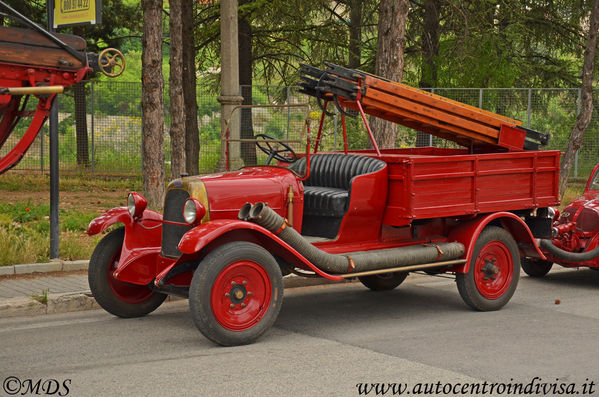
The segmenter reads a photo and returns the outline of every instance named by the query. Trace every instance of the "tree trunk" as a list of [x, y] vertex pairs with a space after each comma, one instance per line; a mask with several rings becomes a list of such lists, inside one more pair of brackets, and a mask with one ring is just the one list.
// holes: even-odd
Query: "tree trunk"
[[169, 85], [170, 105], [171, 125], [170, 129], [171, 147], [171, 174], [173, 179], [180, 177], [182, 173], [186, 172], [185, 132], [185, 116], [183, 90], [182, 49], [183, 42], [182, 27], [182, 2], [185, 0], [170, 0], [170, 19], [169, 23], [170, 37], [170, 68]]
[[[252, 30], [249, 22], [246, 18], [238, 17], [238, 36], [239, 58], [239, 83], [241, 87], [243, 99], [242, 105], [252, 105], [253, 101], [252, 94], [252, 81], [253, 67], [252, 44]], [[253, 139], [254, 135], [253, 126], [252, 113], [252, 109], [241, 109], [240, 122], [240, 139]], [[254, 165], [257, 163], [256, 154], [256, 148], [254, 143], [241, 143], [241, 157], [245, 165]]]
[[[421, 38], [422, 42], [422, 54], [421, 73], [419, 85], [420, 88], [433, 88], [437, 86], [437, 59], [439, 51], [440, 27], [440, 11], [441, 5], [440, 0], [424, 0], [423, 9], [423, 26]], [[430, 135], [419, 131], [417, 132], [416, 147], [430, 146]]]
[[192, 1], [182, 0], [182, 28], [184, 40], [183, 41], [182, 66], [183, 70], [182, 72], [184, 84], [183, 85], [183, 91], [185, 112], [185, 138], [186, 170], [191, 175], [195, 175], [199, 174], [199, 158], [200, 148], [198, 122], [197, 114], [198, 114], [197, 94], [196, 89], [197, 84], [195, 64], [196, 52], [194, 38], [194, 10]]
[[586, 130], [590, 123], [593, 111], [592, 96], [592, 88], [595, 54], [597, 43], [597, 37], [599, 29], [599, 0], [594, 0], [590, 18], [590, 23], [584, 57], [582, 75], [582, 86], [581, 91], [582, 95], [581, 102], [581, 111], [577, 117], [577, 121], [571, 132], [567, 148], [564, 156], [561, 161], [560, 180], [560, 198], [563, 198], [571, 169], [575, 156], [581, 145]]
[[142, 0], [143, 22], [142, 47], [142, 170], [143, 191], [150, 207], [161, 210], [165, 184], [164, 155], [164, 126], [163, 103], [164, 82], [162, 71], [162, 0]]
[[[409, 7], [408, 0], [381, 0], [379, 8], [378, 38], [375, 74], [382, 77], [395, 81], [400, 82], [402, 79], [404, 64], [404, 56], [406, 23]], [[395, 144], [397, 132], [397, 127], [394, 123], [373, 117], [370, 124], [379, 147], [384, 148], [393, 148]]]
[[361, 66], [361, 50], [362, 42], [361, 38], [362, 34], [362, 0], [350, 0], [348, 4], [350, 8], [349, 35], [349, 57], [348, 61], [349, 68], [356, 69]]
[[87, 127], [86, 95], [85, 88], [85, 83], [81, 82], [74, 85], [75, 120], [76, 138], [77, 153], [76, 154], [78, 166], [88, 167], [90, 163], [89, 154], [89, 145]]

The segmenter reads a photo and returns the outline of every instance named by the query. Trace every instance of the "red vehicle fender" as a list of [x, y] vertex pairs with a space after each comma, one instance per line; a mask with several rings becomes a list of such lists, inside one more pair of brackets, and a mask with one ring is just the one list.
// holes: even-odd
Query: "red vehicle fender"
[[156, 266], [161, 247], [162, 221], [162, 215], [154, 211], [145, 209], [140, 220], [134, 220], [126, 207], [116, 207], [104, 213], [91, 221], [87, 230], [88, 235], [94, 235], [100, 233], [110, 226], [116, 223], [122, 223], [125, 227], [125, 235], [118, 266], [113, 275], [119, 280], [140, 285], [146, 285], [152, 281], [156, 274]]
[[462, 265], [454, 267], [453, 270], [458, 273], [468, 273], [469, 267], [476, 242], [480, 234], [487, 225], [493, 221], [499, 221], [502, 227], [508, 231], [513, 237], [517, 243], [521, 254], [528, 257], [533, 257], [543, 259], [547, 259], [537, 245], [531, 231], [523, 220], [515, 214], [508, 212], [499, 212], [478, 217], [468, 222], [462, 222], [450, 232], [448, 240], [461, 242], [466, 248], [466, 263]]
[[[88, 226], [87, 231], [88, 235], [94, 235], [102, 232], [110, 226], [116, 223], [122, 223], [126, 228], [131, 227], [134, 222], [129, 212], [127, 207], [115, 207], [105, 212], [92, 220]], [[158, 222], [162, 222], [162, 216], [160, 213], [147, 209], [143, 211], [142, 220], [145, 221], [149, 221], [150, 225], [145, 225], [151, 227], [156, 226], [154, 221]]]
[[207, 247], [211, 247], [233, 241], [248, 241], [259, 244], [271, 253], [280, 257], [295, 267], [312, 270], [319, 275], [325, 278], [336, 281], [340, 281], [344, 280], [342, 277], [326, 273], [319, 269], [293, 248], [274, 234], [261, 226], [250, 222], [239, 220], [220, 219], [205, 223], [196, 227], [184, 234], [177, 248], [184, 254], [192, 255]]

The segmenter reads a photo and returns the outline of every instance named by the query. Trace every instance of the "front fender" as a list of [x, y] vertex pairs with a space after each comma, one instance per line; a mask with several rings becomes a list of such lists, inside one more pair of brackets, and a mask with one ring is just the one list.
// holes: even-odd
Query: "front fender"
[[480, 234], [487, 225], [493, 221], [499, 221], [503, 227], [511, 234], [518, 244], [519, 249], [524, 256], [545, 259], [546, 258], [537, 245], [533, 236], [530, 230], [526, 224], [521, 218], [510, 212], [500, 212], [478, 217], [468, 222], [462, 222], [449, 233], [449, 241], [457, 241], [463, 244], [466, 249], [466, 264], [455, 267], [454, 271], [458, 273], [468, 273], [475, 245]]
[[[87, 231], [89, 236], [101, 233], [107, 228], [116, 223], [122, 223], [126, 229], [132, 225], [134, 221], [129, 212], [127, 207], [115, 207], [105, 212], [92, 220], [88, 226]], [[156, 226], [156, 222], [162, 222], [162, 214], [147, 209], [143, 211], [142, 219], [142, 223], [150, 223], [145, 226], [152, 227]]]
[[222, 219], [205, 223], [198, 226], [185, 233], [179, 243], [178, 248], [182, 253], [193, 255], [212, 243], [219, 244], [219, 241], [239, 241], [243, 240], [250, 241], [259, 244], [273, 254], [279, 256], [289, 263], [297, 267], [308, 269], [325, 278], [332, 280], [339, 281], [343, 280], [342, 277], [326, 273], [316, 267], [302, 255], [280, 238], [266, 229], [254, 223], [240, 220], [234, 220]]
[[113, 224], [122, 223], [125, 228], [124, 240], [118, 265], [113, 275], [119, 280], [140, 285], [145, 285], [152, 281], [156, 275], [156, 265], [161, 247], [162, 223], [162, 215], [154, 211], [145, 209], [140, 220], [134, 220], [126, 207], [116, 207], [102, 214], [90, 222], [87, 231], [90, 236], [100, 233]]

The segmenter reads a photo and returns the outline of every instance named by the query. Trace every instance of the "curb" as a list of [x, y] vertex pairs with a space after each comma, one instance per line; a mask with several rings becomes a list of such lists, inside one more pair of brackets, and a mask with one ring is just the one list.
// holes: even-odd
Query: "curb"
[[22, 264], [6, 266], [0, 266], [0, 276], [14, 275], [25, 274], [54, 272], [65, 271], [84, 270], [88, 269], [89, 260], [81, 260], [69, 261], [57, 260], [52, 262], [44, 263]]
[[[46, 304], [42, 303], [31, 297], [22, 297], [0, 300], [0, 318], [32, 316], [72, 312], [97, 309], [101, 309], [93, 297], [90, 291], [83, 291], [81, 292], [71, 292], [59, 294], [48, 294]], [[346, 280], [339, 282], [332, 281], [322, 278], [306, 278], [294, 275], [289, 275], [283, 279], [285, 289], [289, 289], [322, 285], [350, 283], [356, 281], [350, 280]], [[167, 298], [167, 302], [185, 299], [171, 295]], [[85, 269], [87, 269], [87, 261], [77, 261], [80, 262], [85, 262]]]

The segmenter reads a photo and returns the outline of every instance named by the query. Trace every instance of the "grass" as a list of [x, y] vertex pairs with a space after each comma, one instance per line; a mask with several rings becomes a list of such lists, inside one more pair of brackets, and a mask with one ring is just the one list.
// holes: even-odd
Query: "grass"
[[48, 303], [48, 297], [49, 289], [43, 289], [40, 295], [30, 295], [30, 297], [34, 300], [39, 302], [42, 304], [47, 305]]
[[571, 202], [577, 198], [582, 195], [586, 186], [586, 180], [584, 184], [579, 183], [568, 185], [565, 192], [560, 206], [559, 207], [561, 211], [564, 208]]
[[[45, 262], [49, 261], [49, 233], [50, 229], [49, 180], [47, 175], [33, 175], [15, 172], [10, 172], [0, 176], [0, 266], [26, 263]], [[90, 221], [104, 211], [116, 206], [124, 205], [127, 192], [141, 189], [141, 181], [136, 178], [92, 178], [82, 175], [62, 176], [60, 180], [60, 257], [65, 260], [88, 259], [101, 236], [88, 236], [85, 232]]]

